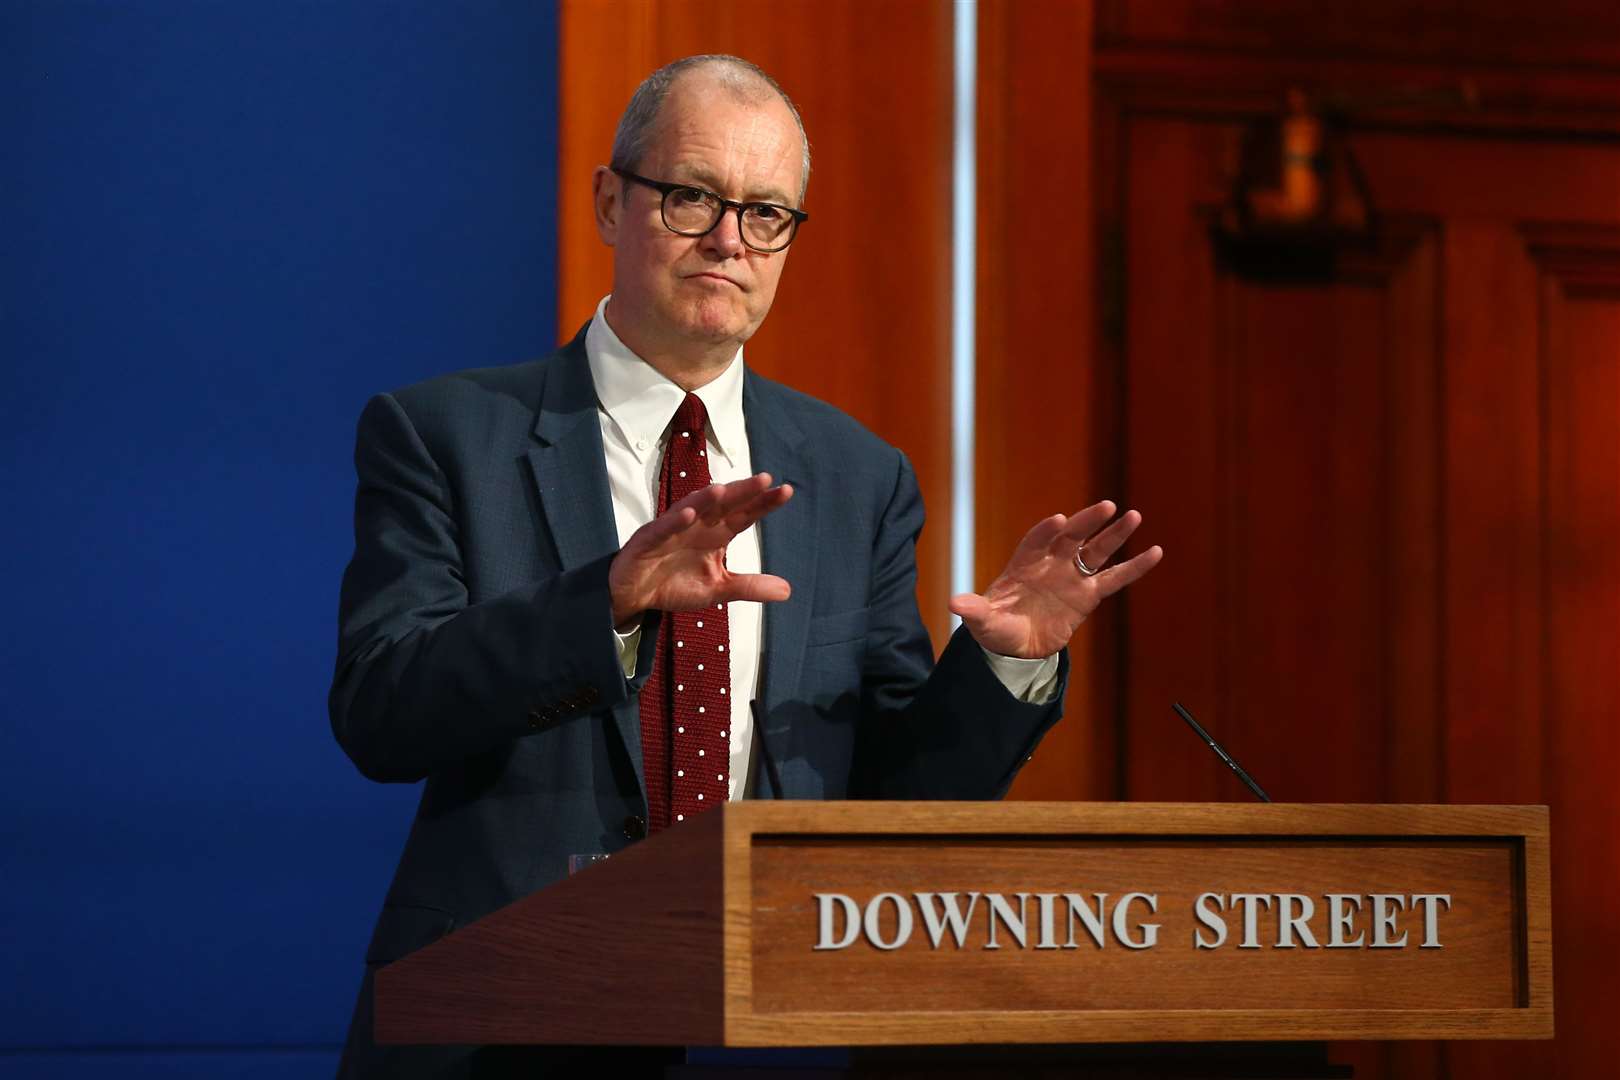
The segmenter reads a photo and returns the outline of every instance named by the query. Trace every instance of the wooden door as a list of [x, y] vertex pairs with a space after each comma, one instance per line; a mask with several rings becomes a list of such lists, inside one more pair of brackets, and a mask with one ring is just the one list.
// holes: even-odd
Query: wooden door
[[1453, 1076], [1587, 1075], [1605, 1056], [1620, 986], [1620, 934], [1608, 900], [1620, 891], [1620, 784], [1620, 309], [1620, 150], [1611, 143], [1393, 131], [1351, 137], [1384, 224], [1377, 249], [1342, 258], [1327, 279], [1255, 281], [1222, 267], [1210, 242], [1210, 215], [1225, 195], [1242, 125], [1227, 119], [1145, 112], [1117, 118], [1119, 224], [1123, 231], [1124, 488], [1167, 549], [1165, 564], [1131, 596], [1124, 648], [1120, 794], [1131, 799], [1242, 799], [1250, 797], [1169, 712], [1172, 700], [1185, 702], [1279, 801], [1549, 803], [1552, 818], [1558, 1042], [1352, 1051], [1365, 1075], [1424, 1075], [1443, 1056]]

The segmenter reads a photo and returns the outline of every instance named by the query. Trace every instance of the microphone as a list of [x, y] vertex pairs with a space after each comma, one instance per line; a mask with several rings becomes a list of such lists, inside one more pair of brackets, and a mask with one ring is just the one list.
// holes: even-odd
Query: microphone
[[1271, 798], [1193, 717], [1180, 703], [1173, 703], [1172, 708], [1237, 776], [1251, 791], [1260, 800], [1268, 803], [1272, 802]]
[[764, 708], [760, 699], [751, 699], [749, 707], [753, 722], [754, 735], [760, 754], [761, 762], [764, 766], [773, 791], [773, 799], [780, 800], [784, 797], [781, 781], [776, 764], [766, 741], [764, 719]]

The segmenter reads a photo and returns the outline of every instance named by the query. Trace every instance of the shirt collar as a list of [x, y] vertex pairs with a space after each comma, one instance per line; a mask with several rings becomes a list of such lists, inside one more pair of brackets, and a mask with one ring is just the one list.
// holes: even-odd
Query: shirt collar
[[[614, 422], [637, 459], [643, 462], [658, 451], [658, 445], [685, 396], [685, 391], [631, 351], [608, 324], [605, 311], [609, 297], [601, 299], [586, 334], [586, 352], [599, 404]], [[744, 365], [742, 347], [721, 375], [694, 391], [702, 401], [709, 418], [707, 440], [730, 461], [743, 446], [747, 435], [742, 405]]]

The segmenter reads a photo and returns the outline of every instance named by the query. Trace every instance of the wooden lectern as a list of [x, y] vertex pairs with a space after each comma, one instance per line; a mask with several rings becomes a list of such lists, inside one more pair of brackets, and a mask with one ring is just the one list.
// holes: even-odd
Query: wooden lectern
[[1539, 1039], [1553, 1037], [1548, 818], [1546, 807], [1196, 804], [749, 802], [729, 805], [641, 842], [378, 971], [375, 982], [376, 1039], [383, 1043], [656, 1044], [736, 1047], [1241, 1042], [1347, 1039]]

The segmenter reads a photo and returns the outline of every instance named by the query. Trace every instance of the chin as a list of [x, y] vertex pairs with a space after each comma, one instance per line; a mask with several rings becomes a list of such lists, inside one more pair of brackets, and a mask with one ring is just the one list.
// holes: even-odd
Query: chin
[[700, 302], [686, 308], [680, 321], [695, 337], [710, 341], [741, 340], [749, 336], [749, 323], [745, 314], [737, 311], [733, 305], [710, 302]]

